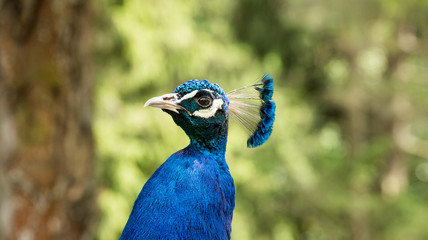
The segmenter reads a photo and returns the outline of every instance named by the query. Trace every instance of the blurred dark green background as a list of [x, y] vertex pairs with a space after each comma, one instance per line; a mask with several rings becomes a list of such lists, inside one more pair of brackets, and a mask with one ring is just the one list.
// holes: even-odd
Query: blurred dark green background
[[146, 100], [157, 95], [171, 92], [178, 85], [190, 79], [207, 79], [220, 85], [226, 92], [253, 83], [267, 71], [275, 78], [275, 100], [277, 104], [277, 118], [271, 139], [259, 149], [246, 149], [246, 133], [235, 124], [231, 124], [226, 157], [236, 184], [236, 208], [234, 216], [232, 237], [236, 240], [347, 239], [361, 240], [376, 239], [392, 240], [415, 239], [428, 239], [428, 40], [428, 0], [340, 1], [295, 0], [181, 1], [103, 0], [95, 3], [97, 12], [95, 42], [96, 62], [95, 135], [98, 161], [97, 174], [101, 187], [98, 203], [101, 210], [97, 239], [110, 240], [118, 238], [130, 212], [133, 202], [146, 180], [169, 155], [188, 144], [187, 137], [168, 115], [157, 109], [142, 108]]

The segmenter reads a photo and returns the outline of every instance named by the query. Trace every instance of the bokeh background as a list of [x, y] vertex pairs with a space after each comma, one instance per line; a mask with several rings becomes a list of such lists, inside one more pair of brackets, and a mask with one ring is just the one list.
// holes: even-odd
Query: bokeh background
[[[170, 92], [181, 83], [196, 78], [218, 83], [226, 92], [256, 82], [266, 71], [274, 77], [277, 115], [273, 133], [268, 142], [256, 149], [246, 149], [246, 133], [237, 124], [231, 123], [226, 156], [236, 187], [236, 208], [234, 214], [232, 238], [242, 240], [270, 240], [327, 239], [378, 240], [428, 239], [428, 64], [428, 0], [422, 0], [350, 0], [297, 0], [177, 1], [157, 0], [41, 1], [37, 4], [3, 0], [0, 35], [0, 141], [0, 185], [1, 235], [6, 239], [118, 239], [134, 201], [146, 180], [169, 155], [188, 144], [187, 137], [168, 115], [157, 109], [142, 108], [147, 99]], [[37, 18], [36, 24], [25, 19]], [[35, 7], [36, 15], [27, 12]]]

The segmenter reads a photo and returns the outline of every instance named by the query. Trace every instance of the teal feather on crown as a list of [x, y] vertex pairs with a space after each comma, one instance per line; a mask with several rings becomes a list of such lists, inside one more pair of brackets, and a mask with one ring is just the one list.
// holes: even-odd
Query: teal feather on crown
[[273, 79], [268, 73], [264, 74], [262, 79], [263, 87], [259, 87], [255, 88], [260, 92], [260, 99], [262, 99], [262, 105], [260, 109], [260, 113], [261, 119], [256, 130], [250, 137], [247, 141], [247, 147], [255, 147], [259, 146], [265, 142], [270, 136], [272, 132], [273, 123], [275, 119], [275, 111], [276, 107], [275, 103], [272, 99], [273, 91]]
[[275, 113], [276, 107], [275, 103], [272, 99], [274, 83], [273, 85], [273, 79], [269, 74], [265, 73], [260, 81], [256, 84], [234, 90], [228, 93], [227, 95], [230, 101], [230, 105], [229, 109], [231, 116], [246, 128], [251, 135], [250, 136], [247, 141], [247, 147], [256, 147], [261, 145], [268, 140], [272, 132], [272, 129], [275, 118]]

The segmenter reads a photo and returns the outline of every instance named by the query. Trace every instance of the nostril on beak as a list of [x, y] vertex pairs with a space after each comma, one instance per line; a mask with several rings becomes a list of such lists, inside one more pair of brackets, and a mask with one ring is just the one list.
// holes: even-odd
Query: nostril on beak
[[175, 100], [175, 97], [171, 96], [167, 97], [164, 97], [163, 99], [164, 101]]

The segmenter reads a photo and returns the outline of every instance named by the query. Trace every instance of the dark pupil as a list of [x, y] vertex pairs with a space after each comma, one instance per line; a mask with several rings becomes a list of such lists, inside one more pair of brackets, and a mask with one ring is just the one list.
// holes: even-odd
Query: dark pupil
[[211, 105], [211, 98], [206, 96], [202, 96], [204, 97], [200, 97], [198, 100], [198, 104], [202, 107], [209, 107], [207, 106]]

